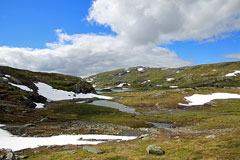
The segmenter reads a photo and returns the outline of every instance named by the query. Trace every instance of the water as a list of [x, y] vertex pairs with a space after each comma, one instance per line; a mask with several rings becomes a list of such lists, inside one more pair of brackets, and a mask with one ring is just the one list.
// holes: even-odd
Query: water
[[151, 122], [151, 124], [155, 125], [153, 126], [157, 128], [160, 127], [167, 128], [171, 128], [175, 126], [174, 123], [161, 123], [163, 122], [159, 123], [155, 123]]
[[120, 111], [134, 114], [139, 115], [140, 115], [140, 113], [135, 111], [135, 109], [124, 105], [122, 104], [116, 103], [118, 102], [113, 102], [105, 100], [98, 100], [94, 101], [88, 104], [91, 104], [99, 106], [103, 106], [112, 108], [117, 109]]
[[117, 93], [130, 92], [134, 91], [135, 90], [131, 90], [126, 88], [127, 89], [111, 89], [111, 91], [102, 91], [102, 89], [95, 89], [97, 93], [97, 94], [110, 93]]

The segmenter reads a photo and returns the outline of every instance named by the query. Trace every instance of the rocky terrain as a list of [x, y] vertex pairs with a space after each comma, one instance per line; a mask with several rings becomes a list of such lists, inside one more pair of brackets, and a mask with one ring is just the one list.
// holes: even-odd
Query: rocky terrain
[[[240, 62], [229, 62], [223, 63], [202, 65], [170, 69], [162, 68], [135, 67], [102, 73], [88, 77], [84, 80], [80, 78], [58, 74], [33, 72], [5, 67], [0, 67], [0, 124], [6, 124], [0, 128], [20, 137], [45, 137], [62, 135], [95, 134], [100, 134], [126, 136], [134, 136], [138, 138], [130, 141], [108, 140], [104, 143], [93, 146], [69, 145], [42, 146], [37, 148], [19, 150], [15, 152], [5, 149], [0, 151], [0, 159], [4, 159], [8, 156], [30, 159], [98, 159], [102, 160], [151, 159], [239, 159], [240, 154], [240, 105]], [[68, 93], [68, 99], [49, 101], [49, 96], [40, 92], [38, 81], [54, 88], [53, 93], [58, 89]], [[103, 98], [108, 104], [103, 103], [99, 106], [92, 102]], [[85, 93], [91, 97], [79, 97], [79, 92]], [[39, 103], [44, 104], [43, 107], [37, 108]], [[126, 108], [132, 108], [131, 113]], [[96, 139], [87, 139], [92, 142]], [[95, 94], [97, 91], [102, 96]]]

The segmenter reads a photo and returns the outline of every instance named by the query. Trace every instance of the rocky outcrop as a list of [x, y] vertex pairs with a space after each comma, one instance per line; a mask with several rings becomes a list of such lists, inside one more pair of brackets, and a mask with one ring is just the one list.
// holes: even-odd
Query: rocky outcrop
[[84, 94], [89, 93], [96, 93], [95, 89], [94, 89], [90, 83], [83, 81], [80, 83], [75, 84], [72, 91], [76, 93], [86, 93]]
[[87, 146], [85, 146], [84, 145], [83, 150], [87, 150], [85, 151], [96, 154], [103, 154], [104, 152], [95, 148]]
[[160, 146], [150, 145], [146, 148], [147, 153], [150, 154], [161, 155], [165, 154], [165, 152]]

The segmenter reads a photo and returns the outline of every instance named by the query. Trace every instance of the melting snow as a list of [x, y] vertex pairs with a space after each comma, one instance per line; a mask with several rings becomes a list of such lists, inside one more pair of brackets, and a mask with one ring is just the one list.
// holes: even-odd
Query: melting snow
[[169, 86], [169, 88], [178, 88], [178, 86]]
[[44, 104], [42, 103], [34, 103], [38, 106], [35, 107], [37, 108], [35, 109], [44, 108]]
[[[14, 136], [8, 132], [2, 129], [0, 129], [0, 148], [11, 149], [14, 151], [20, 150], [28, 148], [35, 148], [41, 146], [60, 145], [66, 145], [70, 144], [75, 145], [87, 145], [85, 144], [92, 145], [93, 145], [105, 142], [103, 140], [109, 139], [110, 140], [114, 140], [118, 139], [123, 140], [131, 140], [136, 139], [136, 137], [130, 136], [124, 136], [104, 135], [63, 135], [48, 137], [20, 137]], [[90, 139], [97, 139], [94, 141], [87, 141]], [[0, 127], [3, 126], [5, 125], [0, 125]]]
[[174, 78], [168, 78], [165, 80], [170, 81], [174, 81], [176, 79]]
[[144, 71], [144, 68], [139, 68], [136, 70], [140, 72]]
[[5, 77], [10, 78], [12, 76], [8, 75], [5, 75]]
[[237, 76], [235, 75], [240, 74], [240, 71], [234, 71], [236, 72], [226, 74], [225, 76], [228, 77]]
[[18, 85], [13, 83], [7, 82], [11, 85], [17, 87], [25, 91], [33, 92], [33, 90], [28, 87], [24, 85]]
[[120, 83], [120, 84], [116, 86], [118, 87], [123, 87], [125, 85], [132, 86], [130, 84], [126, 83]]
[[81, 93], [77, 94], [73, 92], [70, 92], [62, 90], [55, 89], [50, 86], [46, 84], [41, 82], [36, 82], [38, 83], [34, 83], [38, 88], [38, 93], [43, 96], [47, 98], [49, 100], [57, 101], [62, 100], [68, 100], [78, 98], [93, 98], [95, 97], [101, 99], [112, 99], [111, 97], [98, 95], [90, 93], [86, 94]]
[[240, 97], [240, 95], [239, 94], [225, 93], [215, 93], [207, 95], [195, 94], [194, 95], [187, 97], [184, 98], [190, 103], [186, 104], [179, 103], [179, 105], [187, 106], [198, 105], [204, 105], [204, 104], [209, 102], [215, 99], [239, 99]]

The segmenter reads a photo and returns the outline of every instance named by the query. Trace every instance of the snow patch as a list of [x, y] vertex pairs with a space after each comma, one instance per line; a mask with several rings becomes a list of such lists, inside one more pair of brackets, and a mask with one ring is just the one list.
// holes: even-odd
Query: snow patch
[[4, 79], [2, 80], [7, 80], [9, 79], [5, 77], [1, 77]]
[[165, 80], [170, 81], [174, 81], [176, 79], [174, 78], [168, 78]]
[[124, 85], [131, 86], [131, 84], [125, 83], [121, 83], [115, 87], [123, 87]]
[[8, 75], [5, 75], [5, 77], [10, 78], [12, 76]]
[[21, 89], [25, 91], [33, 92], [33, 90], [28, 87], [24, 85], [19, 85], [12, 83], [8, 82], [8, 84], [9, 84], [16, 87]]
[[239, 94], [225, 93], [215, 93], [206, 95], [199, 94], [195, 94], [191, 96], [187, 97], [185, 97], [185, 100], [189, 102], [190, 103], [186, 104], [179, 103], [179, 105], [186, 106], [200, 105], [204, 105], [204, 104], [216, 99], [240, 99], [240, 95]]
[[35, 103], [36, 105], [35, 109], [36, 108], [37, 109], [44, 108], [44, 104], [42, 103]]
[[94, 81], [94, 79], [92, 78], [88, 79], [87, 78], [86, 82], [90, 83]]
[[[11, 149], [14, 151], [16, 151], [28, 148], [35, 148], [40, 146], [61, 145], [69, 145], [67, 144], [76, 145], [84, 145], [88, 144], [89, 145], [94, 145], [105, 142], [102, 140], [114, 140], [118, 139], [123, 140], [132, 140], [137, 138], [133, 136], [124, 136], [104, 135], [63, 135], [48, 137], [20, 137], [14, 136], [8, 132], [2, 129], [0, 129], [0, 148]], [[96, 141], [87, 141], [90, 139], [94, 139]], [[5, 126], [3, 125], [0, 124], [0, 126]]]
[[95, 97], [101, 99], [112, 99], [111, 97], [98, 95], [90, 93], [86, 94], [81, 93], [77, 94], [73, 92], [70, 92], [62, 90], [55, 89], [50, 86], [46, 84], [41, 82], [36, 82], [38, 83], [34, 83], [38, 88], [38, 93], [43, 96], [47, 98], [49, 100], [55, 101], [66, 100], [82, 98], [93, 98]]
[[144, 84], [150, 82], [151, 82], [151, 80], [148, 80], [143, 82], [140, 84]]
[[144, 68], [139, 68], [136, 70], [140, 72], [144, 71]]
[[224, 76], [228, 77], [237, 76], [237, 74], [240, 74], [240, 71], [234, 71], [233, 73], [229, 73]]
[[169, 86], [169, 88], [178, 88], [178, 86]]

